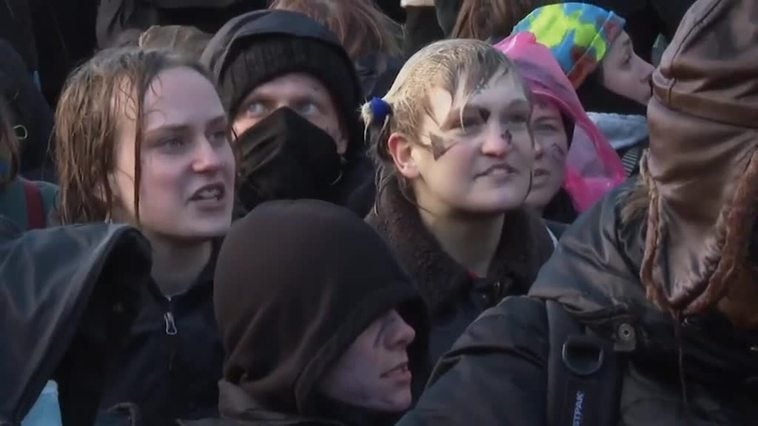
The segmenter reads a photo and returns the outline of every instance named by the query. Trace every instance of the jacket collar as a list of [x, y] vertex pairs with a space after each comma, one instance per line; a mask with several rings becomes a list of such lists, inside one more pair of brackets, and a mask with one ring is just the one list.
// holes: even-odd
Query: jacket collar
[[[472, 275], [444, 251], [422, 222], [416, 206], [410, 203], [400, 192], [397, 182], [393, 180], [379, 193], [374, 210], [366, 220], [382, 234], [393, 249], [403, 266], [412, 276], [419, 292], [432, 315], [438, 314], [450, 308], [472, 284]], [[491, 284], [499, 281], [501, 289], [500, 295], [525, 293], [536, 276], [536, 272], [552, 251], [552, 243], [541, 220], [520, 209], [508, 213], [494, 261], [487, 276], [484, 280]]]

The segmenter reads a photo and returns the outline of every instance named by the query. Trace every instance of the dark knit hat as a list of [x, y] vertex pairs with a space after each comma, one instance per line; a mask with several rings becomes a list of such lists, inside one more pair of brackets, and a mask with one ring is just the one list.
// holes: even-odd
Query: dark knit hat
[[311, 75], [323, 83], [331, 95], [351, 142], [363, 139], [358, 111], [362, 101], [361, 88], [352, 62], [334, 34], [317, 22], [302, 14], [279, 10], [267, 10], [247, 13], [232, 19], [219, 30], [205, 49], [201, 60], [211, 71], [217, 79], [223, 102], [232, 117], [236, 115], [243, 99], [255, 88], [266, 82], [287, 74], [301, 72]]

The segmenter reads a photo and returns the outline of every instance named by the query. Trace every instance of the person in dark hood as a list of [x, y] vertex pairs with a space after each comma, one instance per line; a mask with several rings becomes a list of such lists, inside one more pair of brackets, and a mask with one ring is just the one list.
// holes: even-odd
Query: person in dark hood
[[[669, 425], [752, 425], [758, 414], [758, 360], [755, 351], [758, 346], [758, 152], [758, 77], [754, 71], [758, 45], [758, 3], [740, 0], [700, 0], [688, 11], [653, 77], [654, 95], [647, 111], [651, 129], [650, 149], [640, 176], [610, 194], [566, 231], [553, 258], [544, 266], [528, 297], [509, 298], [474, 322], [436, 369], [430, 385], [414, 410], [399, 425], [540, 425], [579, 424]], [[553, 336], [568, 328], [567, 338], [556, 341]]]
[[423, 306], [410, 281], [380, 237], [366, 224], [347, 209], [320, 200], [281, 200], [263, 203], [234, 224], [220, 251], [215, 277], [214, 304], [226, 354], [219, 404], [222, 421], [206, 420], [188, 424], [294, 425], [391, 425], [412, 403], [412, 380], [422, 383], [425, 378], [425, 317]]
[[[216, 381], [220, 378], [223, 353], [212, 311], [213, 270], [220, 241], [231, 226], [235, 175], [235, 157], [227, 134], [228, 122], [221, 100], [207, 71], [197, 62], [159, 50], [124, 49], [102, 51], [69, 77], [56, 111], [55, 143], [60, 182], [59, 218], [63, 224], [106, 222], [126, 223], [138, 228], [150, 241], [152, 258], [150, 280], [135, 284], [139, 292], [138, 318], [120, 346], [113, 348], [101, 403], [104, 409], [123, 403], [135, 404], [147, 424], [167, 424], [175, 419], [201, 418], [215, 413]], [[70, 379], [77, 380], [75, 368]]]
[[[235, 143], [242, 152], [239, 200], [243, 211], [248, 211], [262, 200], [292, 198], [317, 198], [347, 206], [362, 216], [367, 213], [373, 201], [373, 171], [366, 157], [358, 111], [362, 98], [360, 85], [351, 60], [334, 34], [315, 21], [302, 14], [280, 10], [268, 10], [244, 14], [231, 20], [217, 32], [204, 51], [202, 59], [217, 79], [224, 103], [229, 113]], [[264, 167], [272, 161], [288, 165], [284, 167]], [[266, 187], [264, 181], [277, 181], [277, 188]], [[296, 114], [310, 123], [289, 125], [299, 120]], [[322, 190], [303, 193], [300, 188], [317, 188]], [[273, 140], [260, 134], [276, 136]]]
[[411, 274], [428, 309], [431, 325], [429, 358], [433, 364], [480, 313], [509, 295], [526, 293], [540, 267], [552, 253], [553, 244], [541, 218], [523, 207], [533, 180], [534, 142], [529, 120], [533, 106], [529, 90], [511, 61], [495, 48], [481, 41], [457, 39], [437, 42], [419, 51], [407, 62], [387, 95], [366, 104], [362, 112], [372, 134], [372, 149], [381, 178], [375, 207], [366, 219], [388, 242], [406, 269]]
[[288, 10], [305, 14], [325, 26], [337, 36], [355, 65], [363, 90], [363, 94], [366, 99], [386, 94], [402, 64], [400, 45], [403, 35], [401, 26], [382, 13], [378, 6], [371, 0], [276, 0], [270, 4], [270, 9]]

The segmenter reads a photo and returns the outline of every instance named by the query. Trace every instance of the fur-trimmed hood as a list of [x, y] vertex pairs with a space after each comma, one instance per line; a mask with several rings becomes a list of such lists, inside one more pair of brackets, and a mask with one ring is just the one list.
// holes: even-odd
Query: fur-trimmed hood
[[[405, 269], [411, 274], [419, 292], [432, 316], [438, 315], [454, 307], [472, 285], [472, 274], [445, 253], [435, 238], [425, 227], [416, 207], [401, 195], [396, 179], [392, 180], [378, 195], [375, 208], [366, 220], [385, 238]], [[481, 285], [496, 285], [496, 300], [506, 295], [526, 293], [534, 280], [540, 267], [551, 256], [553, 244], [541, 219], [521, 209], [507, 214], [495, 261], [491, 266], [488, 276]]]

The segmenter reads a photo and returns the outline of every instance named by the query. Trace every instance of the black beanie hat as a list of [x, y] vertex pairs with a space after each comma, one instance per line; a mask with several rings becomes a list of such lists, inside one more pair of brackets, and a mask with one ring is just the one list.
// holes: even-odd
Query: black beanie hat
[[247, 13], [230, 20], [215, 35], [204, 51], [201, 60], [216, 77], [222, 99], [232, 119], [237, 114], [242, 100], [254, 89], [264, 83], [287, 74], [301, 72], [309, 74], [324, 84], [333, 99], [350, 142], [347, 157], [353, 147], [362, 140], [362, 129], [358, 112], [362, 101], [361, 87], [353, 63], [334, 34], [317, 22], [302, 14], [279, 10], [267, 10]]

